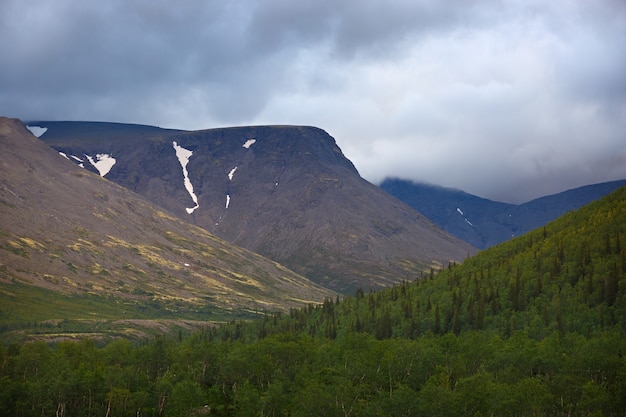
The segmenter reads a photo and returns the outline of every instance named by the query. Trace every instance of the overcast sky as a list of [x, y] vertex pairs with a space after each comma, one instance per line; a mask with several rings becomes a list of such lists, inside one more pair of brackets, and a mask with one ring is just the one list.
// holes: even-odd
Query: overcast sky
[[376, 184], [390, 176], [456, 188], [499, 201], [518, 202], [588, 184], [626, 178], [626, 0], [484, 0], [413, 1], [385, 0], [104, 0], [0, 0], [0, 114], [25, 120], [90, 120], [127, 122], [186, 129], [194, 129], [257, 124], [293, 124], [318, 126], [331, 134], [364, 178]]

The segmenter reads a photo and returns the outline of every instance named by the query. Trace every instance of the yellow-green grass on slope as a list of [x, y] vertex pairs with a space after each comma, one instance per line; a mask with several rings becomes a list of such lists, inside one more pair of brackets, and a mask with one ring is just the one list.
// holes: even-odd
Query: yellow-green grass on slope
[[0, 343], [20, 342], [26, 340], [47, 340], [72, 339], [80, 337], [103, 339], [114, 337], [122, 337], [128, 332], [138, 335], [155, 333], [146, 328], [161, 328], [154, 323], [170, 323], [164, 327], [172, 329], [182, 327], [184, 323], [197, 329], [237, 317], [246, 318], [255, 315], [248, 310], [234, 311], [215, 308], [209, 303], [191, 306], [187, 303], [171, 299], [154, 298], [147, 300], [132, 300], [94, 294], [65, 294], [43, 288], [18, 284], [0, 283]]

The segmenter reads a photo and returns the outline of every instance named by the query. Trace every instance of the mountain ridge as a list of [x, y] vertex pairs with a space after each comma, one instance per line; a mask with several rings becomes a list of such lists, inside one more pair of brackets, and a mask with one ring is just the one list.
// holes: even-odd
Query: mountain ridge
[[[106, 124], [97, 124], [97, 135], [88, 140], [84, 122], [56, 122], [34, 121], [28, 122], [48, 129], [40, 138], [58, 151], [82, 159], [82, 155], [108, 154], [117, 160], [105, 177], [138, 193], [165, 209], [231, 242], [268, 257], [325, 286], [341, 292], [351, 292], [360, 287], [373, 288], [386, 286], [405, 278], [464, 259], [476, 251], [470, 245], [449, 235], [425, 217], [362, 178], [352, 163], [343, 155], [334, 138], [322, 129], [304, 126], [247, 126], [188, 131], [161, 130], [150, 127], [130, 133], [116, 133], [115, 140], [107, 140]], [[86, 168], [96, 172], [93, 166], [85, 164]]]
[[472, 195], [460, 190], [395, 178], [387, 178], [380, 184], [381, 188], [423, 214], [448, 232], [468, 242], [479, 249], [485, 249], [542, 226], [568, 212], [579, 208], [596, 200], [626, 184], [626, 179], [582, 186], [551, 195], [540, 197], [521, 204], [515, 204], [499, 202]]

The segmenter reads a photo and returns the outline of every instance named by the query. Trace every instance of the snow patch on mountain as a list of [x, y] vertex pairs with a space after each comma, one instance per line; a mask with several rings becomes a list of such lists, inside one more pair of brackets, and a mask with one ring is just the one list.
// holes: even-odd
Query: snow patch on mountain
[[[84, 163], [83, 159], [80, 158], [74, 155], [70, 155], [70, 158], [76, 161], [77, 162], [79, 167], [84, 168]], [[64, 153], [63, 155], [67, 157], [66, 153], [65, 155]]]
[[176, 141], [173, 141], [173, 146], [175, 150], [178, 159], [183, 171], [184, 180], [184, 184], [187, 191], [195, 204], [196, 207], [186, 208], [187, 214], [192, 214], [199, 206], [197, 197], [194, 192], [193, 186], [189, 178], [187, 169], [187, 165], [191, 156], [193, 155], [193, 151], [184, 148], [178, 145]]
[[256, 139], [249, 139], [242, 145], [244, 148], [249, 149], [251, 145], [253, 145], [256, 141]]
[[232, 181], [234, 174], [238, 167], [234, 167], [228, 174], [228, 179]]
[[231, 196], [227, 194], [226, 197], [226, 201], [225, 208], [227, 209], [229, 206], [231, 197], [229, 197]]
[[469, 225], [473, 227], [473, 225], [465, 216], [463, 211], [458, 207], [457, 206], [456, 210], [463, 218], [465, 222]]
[[28, 126], [27, 124], [26, 128], [35, 136], [39, 138], [40, 137], [49, 129], [45, 127], [35, 126]]
[[98, 170], [99, 174], [103, 177], [108, 174], [111, 169], [116, 163], [116, 159], [111, 156], [112, 155], [106, 154], [97, 154], [95, 159], [90, 156], [85, 154], [85, 156], [92, 165]]

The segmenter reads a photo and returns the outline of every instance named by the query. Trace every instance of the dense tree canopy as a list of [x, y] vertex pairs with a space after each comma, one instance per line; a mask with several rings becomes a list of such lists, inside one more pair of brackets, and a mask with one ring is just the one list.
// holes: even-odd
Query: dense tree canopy
[[452, 332], [442, 336], [430, 334], [415, 339], [395, 338], [380, 340], [368, 333], [350, 332], [333, 340], [294, 332], [273, 335], [249, 344], [238, 341], [210, 341], [208, 332], [185, 338], [182, 342], [159, 338], [139, 347], [121, 339], [98, 349], [92, 342], [64, 342], [53, 348], [39, 342], [2, 349], [3, 362], [0, 380], [0, 408], [2, 415], [125, 416], [181, 416], [202, 414], [246, 416], [255, 415], [426, 415], [433, 416], [484, 415], [516, 416], [525, 415], [622, 415], [626, 405], [626, 341], [620, 331], [603, 331], [591, 337], [556, 331], [540, 340], [529, 337], [526, 332], [518, 332], [507, 338], [485, 331], [471, 330], [455, 336]]

